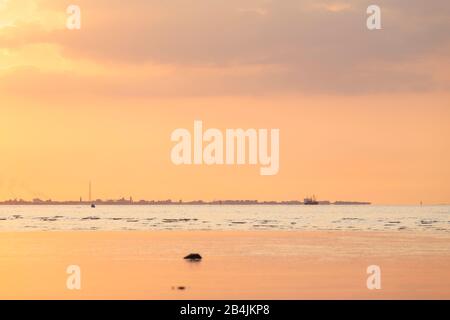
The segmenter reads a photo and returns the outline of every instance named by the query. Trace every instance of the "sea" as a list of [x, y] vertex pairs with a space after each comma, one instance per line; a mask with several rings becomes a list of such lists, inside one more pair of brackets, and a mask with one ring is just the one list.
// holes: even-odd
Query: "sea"
[[187, 230], [261, 230], [310, 231], [314, 230], [345, 231], [370, 231], [425, 232], [441, 234], [450, 234], [450, 205], [415, 206], [347, 205], [319, 205], [315, 206], [295, 205], [112, 205], [98, 205], [95, 209], [85, 205], [40, 205], [12, 206], [2, 205], [0, 209], [0, 231], [111, 231]]

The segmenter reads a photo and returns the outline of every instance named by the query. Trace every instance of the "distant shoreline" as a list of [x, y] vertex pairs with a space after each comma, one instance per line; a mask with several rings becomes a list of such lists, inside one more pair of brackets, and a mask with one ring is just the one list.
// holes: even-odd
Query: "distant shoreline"
[[136, 201], [123, 199], [117, 200], [102, 200], [98, 199], [93, 201], [56, 201], [46, 200], [48, 201], [38, 200], [29, 201], [21, 200], [11, 200], [0, 202], [0, 206], [23, 205], [84, 205], [88, 206], [92, 204], [101, 205], [143, 205], [141, 206], [150, 205], [302, 205], [306, 206], [329, 205], [371, 205], [371, 202], [343, 201], [337, 201], [333, 202], [327, 201], [321, 201], [317, 204], [312, 205], [299, 201], [294, 200], [292, 201], [268, 201], [246, 200], [229, 200], [207, 201], [173, 201], [169, 200], [161, 201], [157, 201], [153, 200], [149, 201], [145, 200]]

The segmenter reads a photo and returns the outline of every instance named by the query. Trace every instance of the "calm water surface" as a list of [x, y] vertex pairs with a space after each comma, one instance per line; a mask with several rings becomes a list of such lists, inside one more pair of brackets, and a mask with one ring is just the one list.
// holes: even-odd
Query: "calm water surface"
[[105, 231], [120, 230], [350, 230], [369, 231], [373, 230], [386, 231], [396, 230], [400, 232], [415, 231], [425, 231], [437, 233], [450, 233], [450, 206], [303, 206], [260, 206], [213, 206], [173, 205], [171, 206], [98, 206], [94, 209], [87, 206], [0, 206], [0, 231], [32, 231], [93, 230], [101, 230]]

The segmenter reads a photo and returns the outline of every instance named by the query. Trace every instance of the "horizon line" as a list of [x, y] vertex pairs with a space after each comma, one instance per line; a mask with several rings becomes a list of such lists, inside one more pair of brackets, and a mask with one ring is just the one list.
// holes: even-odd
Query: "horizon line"
[[367, 205], [371, 205], [372, 203], [368, 201], [358, 201], [338, 200], [334, 201], [326, 200], [319, 200], [314, 204], [310, 204], [300, 200], [267, 200], [245, 199], [229, 199], [213, 200], [209, 201], [200, 199], [187, 201], [167, 199], [163, 200], [148, 200], [142, 199], [134, 201], [132, 197], [128, 199], [123, 197], [119, 199], [98, 199], [85, 201], [81, 198], [78, 200], [54, 200], [50, 199], [44, 200], [37, 198], [30, 200], [25, 200], [20, 198], [11, 199], [0, 201], [0, 205], [74, 205], [81, 204], [85, 205], [94, 204], [117, 205], [156, 205], [160, 204], [167, 205], [221, 205], [232, 204], [255, 205], [323, 205], [344, 204]]

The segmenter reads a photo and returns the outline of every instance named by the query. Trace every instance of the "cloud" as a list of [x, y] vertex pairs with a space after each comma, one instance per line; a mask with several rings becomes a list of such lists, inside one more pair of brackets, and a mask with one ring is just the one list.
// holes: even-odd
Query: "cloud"
[[268, 14], [268, 10], [263, 8], [239, 8], [237, 11], [242, 14], [255, 14], [261, 16], [265, 16]]
[[[290, 92], [351, 94], [427, 90], [449, 87], [439, 83], [434, 75], [436, 69], [423, 67], [422, 61], [447, 58], [450, 53], [450, 23], [447, 18], [450, 13], [450, 2], [442, 0], [427, 3], [417, 0], [381, 1], [383, 31], [367, 31], [365, 21], [367, 7], [371, 1], [327, 1], [321, 0], [249, 1], [243, 10], [241, 1], [200, 1], [174, 0], [169, 2], [160, 0], [123, 2], [116, 0], [101, 0], [95, 1], [79, 0], [83, 22], [81, 31], [70, 31], [63, 29], [44, 31], [38, 27], [24, 24], [8, 37], [3, 36], [0, 46], [12, 47], [34, 42], [58, 44], [65, 58], [75, 61], [85, 59], [119, 68], [129, 65], [159, 64], [177, 67], [180, 73], [170, 79], [176, 83], [181, 83], [192, 76], [181, 74], [186, 68], [211, 69], [242, 68], [244, 72], [225, 75], [221, 72], [211, 74], [197, 82], [204, 86], [205, 94], [220, 92], [251, 94], [286, 91]], [[43, 0], [39, 3], [55, 10], [59, 8], [53, 0]], [[265, 71], [249, 74], [244, 71], [253, 66]]]
[[342, 2], [334, 2], [336, 1], [330, 2], [325, 2], [317, 1], [313, 6], [318, 9], [324, 10], [332, 12], [339, 12], [351, 10], [352, 8], [351, 4], [347, 2], [348, 3]]

